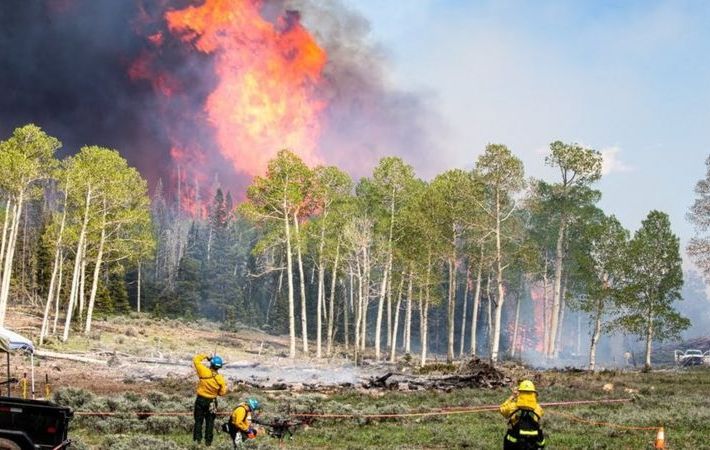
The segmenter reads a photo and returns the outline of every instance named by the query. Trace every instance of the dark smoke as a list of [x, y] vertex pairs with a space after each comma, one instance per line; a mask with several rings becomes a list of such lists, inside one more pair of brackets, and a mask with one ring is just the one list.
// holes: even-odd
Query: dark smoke
[[[233, 190], [243, 190], [249, 180], [234, 172], [217, 150], [212, 130], [203, 113], [204, 102], [215, 83], [211, 56], [202, 54], [181, 42], [167, 31], [163, 17], [164, 11], [202, 2], [198, 0], [158, 0], [128, 1], [100, 0], [5, 0], [0, 7], [0, 85], [4, 88], [0, 100], [0, 136], [5, 137], [17, 126], [33, 122], [63, 141], [65, 154], [75, 153], [84, 144], [97, 144], [117, 149], [154, 184], [160, 178], [174, 189], [175, 172], [170, 155], [171, 147], [200, 149], [192, 163], [204, 166], [202, 173], [215, 174], [225, 186]], [[422, 96], [399, 92], [387, 86], [384, 68], [387, 64], [381, 53], [366, 43], [368, 25], [363, 19], [336, 2], [310, 0], [296, 3], [270, 1], [264, 4], [264, 16], [275, 18], [294, 8], [302, 10], [303, 19], [329, 54], [324, 92], [318, 93], [329, 101], [319, 152], [324, 161], [348, 169], [355, 175], [365, 175], [382, 155], [401, 155], [418, 166], [428, 167], [428, 156], [437, 154], [427, 136], [434, 120]], [[148, 37], [161, 32], [163, 42], [158, 48]], [[212, 180], [200, 179], [201, 189], [207, 188]]]

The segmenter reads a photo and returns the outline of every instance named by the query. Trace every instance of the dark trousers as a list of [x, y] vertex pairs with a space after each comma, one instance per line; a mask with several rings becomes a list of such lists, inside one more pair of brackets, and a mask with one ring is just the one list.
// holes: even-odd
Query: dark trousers
[[504, 438], [503, 450], [541, 450], [545, 448], [545, 441], [542, 429], [540, 429], [537, 437], [529, 439], [521, 438], [519, 433], [509, 429]]
[[193, 431], [193, 441], [198, 442], [199, 443], [202, 439], [202, 433], [203, 423], [204, 421], [205, 431], [204, 436], [206, 445], [212, 445], [214, 430], [215, 414], [210, 411], [210, 407], [214, 401], [214, 399], [209, 399], [201, 396], [197, 396], [195, 401], [194, 410], [194, 419], [195, 423]]
[[233, 445], [234, 449], [240, 448], [243, 443], [247, 441], [248, 437], [247, 433], [243, 431], [238, 429], [233, 423], [229, 422], [227, 425], [228, 429]]

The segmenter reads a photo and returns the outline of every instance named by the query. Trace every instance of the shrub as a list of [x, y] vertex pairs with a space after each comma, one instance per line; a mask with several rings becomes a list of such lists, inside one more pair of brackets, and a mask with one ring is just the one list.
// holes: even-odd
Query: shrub
[[58, 404], [69, 407], [76, 410], [91, 402], [94, 398], [94, 396], [91, 392], [78, 388], [62, 388], [53, 393], [53, 401]]
[[172, 441], [150, 436], [113, 436], [105, 439], [100, 448], [102, 450], [133, 450], [140, 449], [163, 450], [180, 450], [180, 447]]
[[132, 432], [144, 432], [146, 428], [145, 422], [131, 417], [114, 416], [95, 421], [94, 425], [96, 432], [104, 434], [120, 434]]
[[173, 433], [178, 430], [183, 431], [184, 429], [181, 425], [179, 417], [173, 416], [161, 417], [163, 416], [151, 416], [146, 421], [146, 425], [147, 431], [156, 434], [166, 434]]

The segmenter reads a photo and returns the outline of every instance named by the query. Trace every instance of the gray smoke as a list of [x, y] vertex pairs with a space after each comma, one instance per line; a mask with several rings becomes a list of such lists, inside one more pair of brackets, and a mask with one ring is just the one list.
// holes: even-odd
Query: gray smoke
[[360, 14], [347, 8], [340, 1], [326, 0], [294, 0], [286, 5], [304, 11], [303, 20], [309, 30], [313, 32], [317, 40], [327, 51], [329, 60], [326, 69], [328, 84], [327, 91], [323, 93], [328, 102], [326, 125], [320, 147], [321, 154], [326, 161], [347, 169], [355, 175], [365, 176], [383, 155], [394, 155], [402, 157], [420, 171], [420, 175], [433, 176], [427, 169], [438, 166], [436, 160], [439, 148], [433, 138], [436, 132], [441, 132], [443, 127], [431, 104], [432, 98], [421, 92], [408, 92], [400, 90], [388, 83], [387, 76], [388, 62], [384, 50], [369, 42], [370, 25]]

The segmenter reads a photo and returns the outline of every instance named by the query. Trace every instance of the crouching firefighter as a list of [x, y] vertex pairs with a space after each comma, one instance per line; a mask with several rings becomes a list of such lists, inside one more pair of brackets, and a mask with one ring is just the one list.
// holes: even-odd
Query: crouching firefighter
[[255, 438], [257, 434], [257, 430], [253, 426], [252, 422], [253, 418], [253, 413], [260, 408], [260, 402], [253, 398], [251, 398], [246, 401], [238, 405], [233, 411], [229, 421], [222, 426], [222, 430], [229, 433], [233, 444], [234, 449], [239, 448], [246, 440]]
[[[209, 447], [213, 440], [214, 428], [214, 424], [217, 411], [217, 397], [227, 394], [227, 384], [223, 376], [217, 372], [223, 366], [223, 362], [222, 358], [216, 355], [211, 357], [205, 354], [198, 354], [193, 358], [193, 362], [198, 378], [198, 382], [196, 390], [196, 398], [194, 406], [194, 418], [193, 441], [199, 443], [202, 439], [202, 435], [203, 423], [205, 428], [204, 434], [205, 444]], [[202, 364], [205, 359], [210, 363], [209, 368]]]
[[543, 408], [538, 404], [536, 388], [531, 380], [523, 380], [514, 392], [500, 407], [500, 413], [509, 420], [509, 427], [504, 439], [503, 450], [536, 450], [545, 448], [545, 440], [540, 424], [540, 420], [543, 415]]

